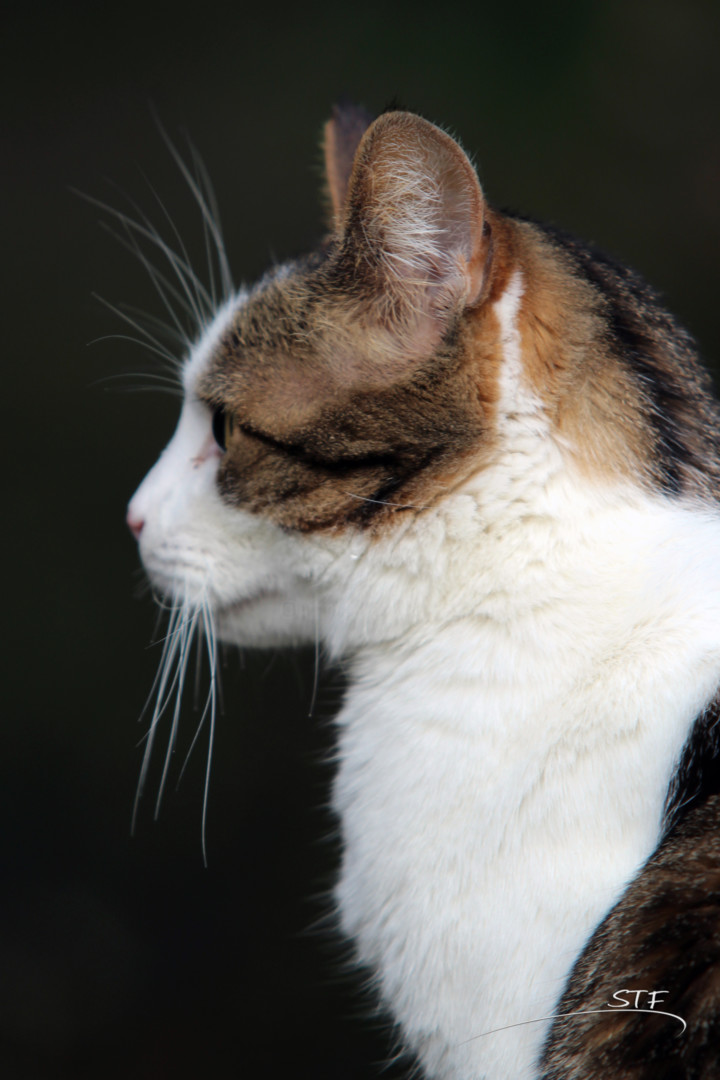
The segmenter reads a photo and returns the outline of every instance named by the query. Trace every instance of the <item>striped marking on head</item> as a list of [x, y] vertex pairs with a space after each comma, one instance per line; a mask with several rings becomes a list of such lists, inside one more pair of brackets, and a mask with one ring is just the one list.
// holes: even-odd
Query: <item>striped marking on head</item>
[[325, 143], [335, 231], [316, 253], [270, 273], [234, 312], [197, 390], [210, 407], [233, 415], [233, 432], [218, 474], [224, 499], [299, 532], [360, 527], [383, 531], [399, 515], [422, 512], [448, 491], [493, 462], [512, 426], [522, 423], [525, 436], [553, 440], [567, 460], [591, 482], [629, 482], [675, 494], [708, 489], [706, 462], [719, 474], [711, 418], [718, 416], [687, 340], [635, 277], [537, 225], [495, 212], [485, 202], [475, 173], [460, 146], [432, 124], [406, 113], [387, 113], [362, 132], [364, 120], [332, 127]]

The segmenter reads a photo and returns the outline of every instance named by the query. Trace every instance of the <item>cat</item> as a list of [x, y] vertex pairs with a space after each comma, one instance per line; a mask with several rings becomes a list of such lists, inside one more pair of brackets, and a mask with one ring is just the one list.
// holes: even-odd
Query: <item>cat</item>
[[127, 518], [151, 584], [174, 608], [161, 680], [182, 679], [192, 631], [246, 647], [316, 643], [347, 667], [349, 687], [337, 720], [338, 766], [333, 799], [344, 846], [335, 898], [341, 924], [426, 1077], [440, 1080], [707, 1078], [720, 1075], [720, 802], [717, 761], [720, 667], [720, 413], [691, 340], [637, 275], [557, 230], [490, 206], [465, 151], [446, 132], [414, 114], [392, 109], [373, 120], [359, 107], [336, 108], [323, 137], [331, 231], [314, 253], [272, 268], [252, 289], [229, 293], [207, 320], [182, 367], [184, 402], [175, 436], [130, 501]]

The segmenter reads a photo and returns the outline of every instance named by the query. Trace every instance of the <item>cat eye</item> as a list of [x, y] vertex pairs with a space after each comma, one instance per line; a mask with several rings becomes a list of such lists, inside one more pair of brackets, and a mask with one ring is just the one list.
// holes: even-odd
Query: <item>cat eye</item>
[[224, 452], [227, 450], [227, 446], [235, 430], [236, 423], [234, 415], [221, 407], [216, 407], [213, 412], [212, 423], [212, 432], [216, 442], [220, 449]]

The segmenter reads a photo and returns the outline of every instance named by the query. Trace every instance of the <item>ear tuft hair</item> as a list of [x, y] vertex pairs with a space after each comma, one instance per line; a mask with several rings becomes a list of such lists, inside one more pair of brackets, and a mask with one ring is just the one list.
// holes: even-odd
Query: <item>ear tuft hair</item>
[[373, 271], [376, 296], [384, 298], [385, 306], [400, 311], [424, 326], [423, 337], [436, 340], [443, 335], [451, 316], [480, 299], [487, 269], [489, 242], [484, 228], [485, 206], [477, 176], [464, 151], [449, 135], [425, 120], [408, 112], [385, 113], [366, 131], [357, 152], [345, 206], [343, 240], [348, 259]]

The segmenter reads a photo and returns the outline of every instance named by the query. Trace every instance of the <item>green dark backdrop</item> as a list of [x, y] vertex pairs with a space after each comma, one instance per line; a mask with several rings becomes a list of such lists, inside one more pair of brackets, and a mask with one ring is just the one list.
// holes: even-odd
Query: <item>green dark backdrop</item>
[[[184, 226], [196, 254], [202, 243], [192, 202], [152, 120], [151, 104], [179, 146], [189, 132], [214, 178], [236, 281], [251, 280], [270, 261], [306, 248], [321, 231], [318, 138], [331, 103], [344, 95], [377, 111], [393, 98], [456, 131], [476, 160], [489, 199], [562, 224], [633, 264], [661, 289], [712, 360], [720, 355], [718, 268], [720, 149], [717, 66], [720, 8], [713, 0], [569, 0], [565, 3], [313, 5], [288, 9], [211, 2], [198, 7], [33, 5], [3, 17], [3, 269], [4, 594], [6, 599], [0, 771], [0, 1076], [14, 1080], [312, 1075], [315, 1080], [369, 1077], [391, 1043], [359, 1017], [368, 1008], [340, 978], [341, 953], [323, 933], [313, 934], [336, 855], [324, 810], [330, 768], [321, 764], [341, 684], [324, 678], [311, 720], [312, 658], [226, 656], [225, 709], [217, 730], [208, 822], [209, 869], [202, 866], [200, 839], [204, 747], [197, 752], [178, 793], [168, 792], [158, 825], [144, 803], [135, 839], [129, 837], [130, 812], [140, 760], [138, 718], [157, 663], [152, 602], [138, 596], [138, 560], [123, 523], [125, 502], [172, 432], [177, 402], [164, 394], [124, 393], [116, 374], [152, 370], [152, 357], [126, 341], [89, 342], [125, 328], [91, 293], [162, 314], [140, 264], [97, 227], [98, 211], [68, 192], [71, 186], [120, 206], [126, 192], [160, 219], [145, 173]], [[188, 741], [198, 720], [189, 701], [182, 728]]]

